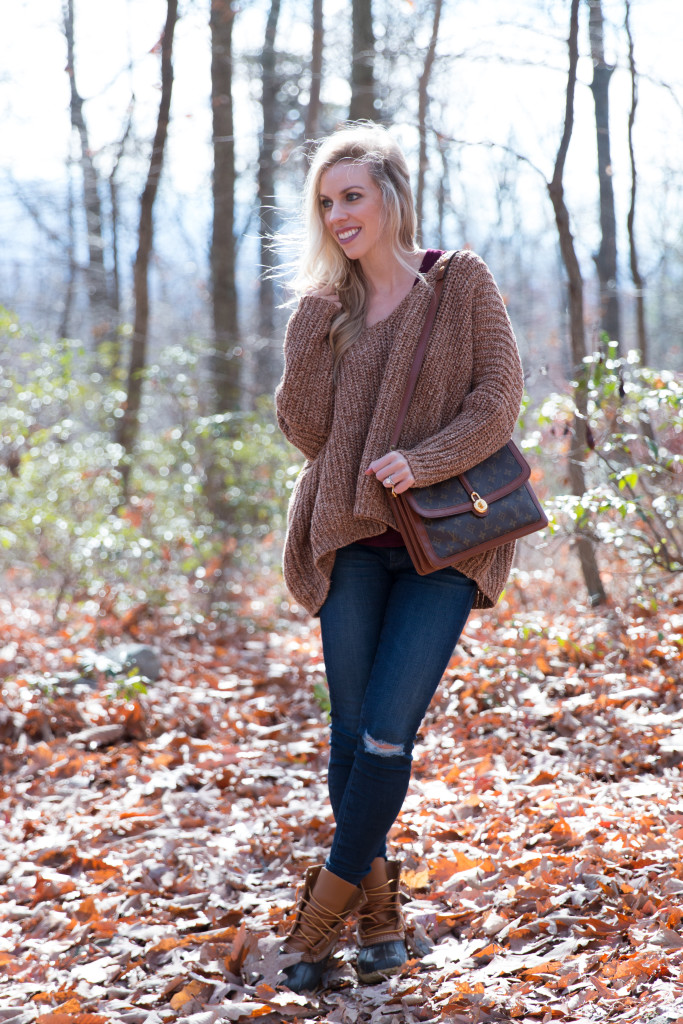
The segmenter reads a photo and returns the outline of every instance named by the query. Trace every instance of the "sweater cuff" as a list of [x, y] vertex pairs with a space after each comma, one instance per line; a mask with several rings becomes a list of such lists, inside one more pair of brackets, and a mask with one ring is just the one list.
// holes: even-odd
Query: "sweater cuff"
[[456, 430], [447, 428], [438, 435], [423, 442], [411, 450], [397, 450], [405, 457], [415, 481], [414, 488], [429, 486], [468, 471], [504, 446], [512, 437], [517, 419], [511, 414], [489, 422], [486, 429], [474, 429], [471, 423], [468, 429]]
[[289, 329], [291, 333], [304, 331], [308, 337], [317, 337], [326, 338], [329, 331], [329, 326], [334, 316], [338, 311], [338, 307], [332, 302], [324, 298], [313, 296], [302, 296], [297, 309], [292, 316]]
[[398, 453], [404, 456], [414, 478], [413, 488], [420, 488], [432, 485], [455, 476], [463, 470], [459, 468], [452, 472], [450, 468], [450, 462], [447, 470], [444, 464], [444, 459], [443, 455], [398, 449]]

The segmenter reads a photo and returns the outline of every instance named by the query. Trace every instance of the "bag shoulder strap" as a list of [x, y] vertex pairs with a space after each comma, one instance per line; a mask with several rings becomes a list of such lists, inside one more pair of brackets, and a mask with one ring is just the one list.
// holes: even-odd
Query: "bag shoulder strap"
[[411, 369], [409, 374], [390, 443], [390, 448], [394, 449], [398, 442], [407, 411], [414, 391], [424, 358], [441, 297], [445, 276], [455, 253], [451, 253], [450, 257], [439, 269], [436, 276], [432, 295], [420, 337], [415, 352]]

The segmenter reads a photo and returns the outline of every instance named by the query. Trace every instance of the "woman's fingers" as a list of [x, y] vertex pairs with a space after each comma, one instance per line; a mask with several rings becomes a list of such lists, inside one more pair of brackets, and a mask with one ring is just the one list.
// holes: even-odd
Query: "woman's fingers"
[[387, 488], [391, 488], [397, 493], [402, 493], [414, 484], [414, 479], [409, 470], [405, 471], [396, 471], [389, 474], [380, 482]]
[[414, 483], [414, 479], [411, 475], [409, 478], [393, 483], [393, 489], [397, 495], [402, 493], [410, 488]]
[[375, 473], [378, 479], [383, 480], [394, 468], [397, 472], [401, 466], [407, 467], [407, 463], [404, 457], [397, 452], [390, 452], [382, 457], [373, 461], [369, 466], [366, 472], [368, 474]]
[[365, 474], [375, 473], [377, 480], [387, 488], [393, 488], [397, 493], [401, 493], [411, 487], [415, 481], [407, 461], [405, 457], [396, 452], [391, 452], [370, 464]]

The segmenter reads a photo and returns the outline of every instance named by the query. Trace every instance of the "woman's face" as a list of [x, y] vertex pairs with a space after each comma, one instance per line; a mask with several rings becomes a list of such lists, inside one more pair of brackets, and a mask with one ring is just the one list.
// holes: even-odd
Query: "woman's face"
[[351, 260], [372, 258], [385, 250], [387, 243], [384, 234], [384, 206], [381, 191], [372, 178], [366, 165], [345, 160], [332, 166], [321, 175], [319, 199], [324, 225]]

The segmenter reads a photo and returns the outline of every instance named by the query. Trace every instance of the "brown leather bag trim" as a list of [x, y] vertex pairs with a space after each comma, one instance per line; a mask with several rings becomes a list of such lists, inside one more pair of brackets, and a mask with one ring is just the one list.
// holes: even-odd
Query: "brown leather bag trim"
[[547, 523], [547, 518], [532, 488], [526, 482], [524, 486], [528, 492], [539, 514], [538, 520], [508, 533], [501, 537], [497, 537], [465, 550], [456, 555], [441, 557], [436, 555], [424, 525], [405, 499], [405, 494], [397, 495], [394, 507], [395, 516], [407, 548], [416, 570], [419, 574], [424, 575], [436, 570], [457, 564], [491, 549], [513, 541], [543, 528]]
[[[437, 509], [425, 509], [420, 505], [419, 496], [422, 488], [412, 489], [404, 494], [406, 499], [416, 513], [427, 519], [433, 519], [466, 513], [473, 511], [472, 501], [468, 501], [454, 505], [441, 507]], [[514, 443], [510, 441], [506, 446], [520, 466], [522, 470], [519, 475], [507, 484], [489, 493], [477, 492], [489, 505], [517, 489], [530, 478], [530, 467]], [[470, 495], [477, 489], [472, 486], [465, 473], [459, 474], [457, 478]]]

